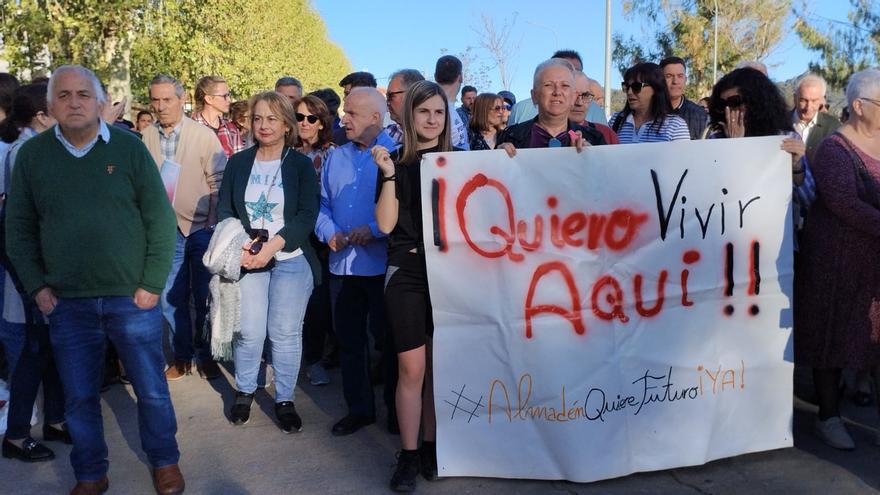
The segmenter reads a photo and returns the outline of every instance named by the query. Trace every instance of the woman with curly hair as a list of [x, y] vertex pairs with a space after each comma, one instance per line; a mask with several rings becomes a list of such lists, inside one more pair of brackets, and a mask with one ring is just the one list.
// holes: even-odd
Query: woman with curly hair
[[618, 136], [621, 144], [683, 140], [690, 140], [690, 134], [686, 122], [679, 116], [672, 114], [672, 109], [664, 75], [659, 65], [652, 63], [639, 63], [625, 71], [622, 88], [626, 96], [626, 104], [621, 111], [613, 115], [609, 121], [611, 127]]
[[806, 182], [806, 190], [799, 191], [797, 197], [803, 196], [800, 207], [805, 209], [814, 196], [814, 188], [804, 156], [805, 152], [805, 145], [799, 135], [793, 131], [791, 116], [781, 92], [769, 78], [758, 70], [749, 67], [734, 70], [718, 81], [713, 89], [709, 104], [710, 121], [708, 138], [732, 138], [783, 135], [790, 136], [783, 141], [781, 148], [792, 155], [792, 172], [794, 184], [798, 187]]

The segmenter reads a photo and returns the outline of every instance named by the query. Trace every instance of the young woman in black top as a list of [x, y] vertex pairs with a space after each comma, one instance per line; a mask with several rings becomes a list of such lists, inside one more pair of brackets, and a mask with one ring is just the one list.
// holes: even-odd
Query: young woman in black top
[[[395, 396], [402, 448], [390, 485], [394, 491], [413, 491], [419, 471], [429, 481], [437, 478], [436, 445], [436, 420], [434, 410], [431, 357], [432, 317], [425, 262], [421, 210], [420, 162], [424, 153], [452, 151], [447, 99], [443, 90], [434, 82], [420, 81], [411, 86], [404, 100], [404, 141], [400, 152], [392, 156], [387, 149], [377, 146], [371, 152], [380, 170], [376, 216], [379, 230], [388, 234], [388, 265], [385, 294], [386, 311], [399, 361], [399, 379]], [[422, 426], [422, 446], [418, 449], [418, 434]]]

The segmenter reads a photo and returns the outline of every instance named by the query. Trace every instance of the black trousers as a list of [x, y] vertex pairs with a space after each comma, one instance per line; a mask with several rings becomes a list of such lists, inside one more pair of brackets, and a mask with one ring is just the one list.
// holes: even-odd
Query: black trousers
[[370, 356], [368, 328], [381, 352], [385, 377], [384, 400], [390, 412], [394, 412], [394, 396], [397, 379], [397, 360], [396, 353], [390, 339], [385, 317], [383, 292], [384, 276], [346, 276], [330, 275], [330, 287], [334, 326], [340, 346], [340, 357], [344, 395], [350, 414], [368, 417], [375, 417], [375, 403], [370, 377]]

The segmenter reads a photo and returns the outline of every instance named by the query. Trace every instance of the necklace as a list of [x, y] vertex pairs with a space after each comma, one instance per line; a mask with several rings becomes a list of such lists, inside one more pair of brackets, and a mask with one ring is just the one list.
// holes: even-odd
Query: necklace
[[[266, 216], [267, 212], [263, 211], [261, 214], [261, 225], [259, 230], [253, 234], [254, 237], [248, 250], [252, 255], [258, 254], [261, 250], [263, 243], [268, 241], [268, 232], [265, 228]], [[271, 182], [265, 194], [265, 200], [267, 204], [269, 200], [272, 190], [276, 185], [279, 173], [285, 159], [291, 148], [286, 148], [280, 160]]]

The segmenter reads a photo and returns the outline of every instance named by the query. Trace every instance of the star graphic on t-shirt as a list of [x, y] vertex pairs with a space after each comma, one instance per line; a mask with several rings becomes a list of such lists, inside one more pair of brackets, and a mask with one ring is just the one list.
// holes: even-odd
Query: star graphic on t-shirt
[[250, 221], [253, 222], [262, 218], [270, 222], [274, 222], [271, 212], [278, 203], [269, 203], [265, 193], [262, 192], [257, 202], [245, 202], [246, 208], [252, 211]]

